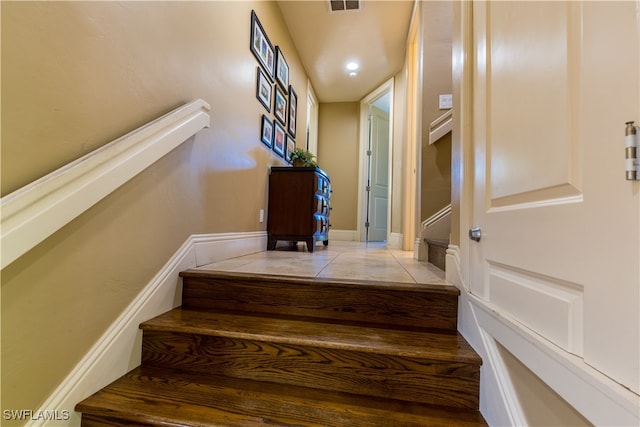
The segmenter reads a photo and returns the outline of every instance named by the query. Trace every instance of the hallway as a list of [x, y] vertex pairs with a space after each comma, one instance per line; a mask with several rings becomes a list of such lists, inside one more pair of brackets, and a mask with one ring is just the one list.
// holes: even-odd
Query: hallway
[[409, 284], [440, 284], [445, 285], [444, 272], [425, 262], [421, 262], [413, 258], [413, 252], [388, 249], [384, 243], [371, 243], [331, 241], [328, 247], [318, 246], [313, 253], [307, 252], [302, 242], [296, 247], [283, 246], [274, 251], [266, 251], [210, 264], [199, 267], [200, 270], [287, 275], [306, 277], [382, 281]]

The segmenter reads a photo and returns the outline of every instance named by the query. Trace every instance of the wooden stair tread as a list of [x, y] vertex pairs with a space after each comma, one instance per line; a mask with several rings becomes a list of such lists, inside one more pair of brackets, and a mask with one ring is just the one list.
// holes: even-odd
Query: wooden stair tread
[[487, 426], [479, 411], [455, 409], [353, 395], [345, 393], [321, 391], [297, 386], [272, 384], [226, 377], [212, 377], [168, 370], [142, 367], [135, 369], [118, 380], [77, 405], [76, 410], [83, 413], [83, 426], [125, 425], [200, 426], [308, 426], [340, 427], [353, 426], [363, 427], [374, 426]]
[[314, 287], [325, 287], [329, 286], [398, 291], [398, 290], [435, 293], [459, 296], [460, 292], [458, 288], [449, 284], [390, 282], [380, 281], [349, 279], [341, 279], [317, 277], [308, 277], [253, 273], [223, 271], [196, 269], [181, 271], [180, 276], [184, 278], [204, 278], [245, 280], [256, 281], [267, 283], [274, 283], [285, 282]]
[[217, 313], [177, 308], [141, 324], [143, 330], [172, 332], [245, 339], [258, 341], [338, 349], [388, 355], [460, 362], [481, 366], [481, 359], [459, 333], [453, 334], [443, 334], [357, 326], [304, 320], [304, 319], [258, 316], [230, 313]]

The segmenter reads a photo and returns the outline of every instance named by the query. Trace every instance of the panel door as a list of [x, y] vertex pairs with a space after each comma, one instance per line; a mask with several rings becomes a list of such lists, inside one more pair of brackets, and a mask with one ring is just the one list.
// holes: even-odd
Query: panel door
[[624, 123], [630, 120], [640, 121], [639, 29], [636, 14], [637, 2], [568, 2], [476, 2], [474, 8], [473, 138], [475, 163], [473, 221], [482, 231], [480, 242], [471, 242], [471, 290], [510, 317], [638, 393], [640, 354], [640, 206], [639, 183], [624, 180]]
[[389, 176], [388, 172], [389, 158], [389, 119], [388, 114], [378, 108], [372, 107], [371, 142], [371, 177], [370, 210], [369, 214], [370, 221], [369, 240], [374, 241], [383, 241], [387, 240], [388, 209], [388, 196]]

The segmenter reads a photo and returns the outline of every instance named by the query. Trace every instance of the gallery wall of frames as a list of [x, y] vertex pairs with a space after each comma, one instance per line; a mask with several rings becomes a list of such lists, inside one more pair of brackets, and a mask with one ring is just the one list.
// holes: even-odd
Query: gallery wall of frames
[[291, 154], [295, 148], [297, 105], [297, 95], [289, 80], [290, 71], [289, 66], [281, 49], [277, 44], [274, 48], [256, 14], [252, 9], [251, 16], [251, 25], [250, 48], [259, 64], [256, 68], [256, 97], [268, 113], [262, 115], [260, 141], [279, 156], [291, 164]]

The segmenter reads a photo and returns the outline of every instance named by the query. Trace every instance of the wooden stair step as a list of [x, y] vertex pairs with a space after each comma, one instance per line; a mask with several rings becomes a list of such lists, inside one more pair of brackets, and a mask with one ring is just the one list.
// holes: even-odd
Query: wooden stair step
[[302, 385], [309, 387], [448, 406], [477, 409], [481, 359], [460, 335], [386, 329], [310, 321], [298, 318], [270, 317], [180, 309], [176, 309], [141, 324], [144, 331], [142, 359], [143, 366], [161, 367], [213, 375], [222, 375], [254, 380]]
[[183, 279], [183, 307], [189, 309], [241, 311], [249, 313], [265, 313], [302, 316], [352, 323], [370, 323], [390, 327], [448, 331], [454, 334], [457, 330], [457, 300], [460, 292], [455, 286], [438, 284], [392, 283], [367, 281], [308, 278], [259, 274], [191, 270], [180, 273]]
[[109, 426], [199, 426], [241, 427], [262, 426], [339, 427], [355, 426], [362, 427], [374, 427], [403, 426], [407, 427], [442, 426], [487, 426], [478, 410], [461, 410], [339, 393], [315, 390], [289, 385], [272, 384], [222, 377], [209, 377], [196, 374], [142, 367], [137, 368], [78, 404], [75, 409], [83, 413], [82, 425], [86, 427]]

